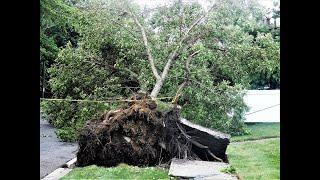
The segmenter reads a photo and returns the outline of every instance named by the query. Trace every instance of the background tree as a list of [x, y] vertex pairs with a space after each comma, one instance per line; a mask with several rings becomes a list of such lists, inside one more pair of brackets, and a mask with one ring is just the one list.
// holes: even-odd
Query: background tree
[[76, 22], [75, 18], [77, 13], [77, 9], [67, 5], [64, 1], [60, 0], [41, 0], [40, 3], [40, 88], [41, 96], [51, 96], [51, 91], [47, 81], [49, 80], [49, 76], [47, 70], [53, 64], [54, 60], [59, 52], [61, 47], [64, 47], [70, 41], [75, 48], [77, 45], [77, 39], [79, 35], [74, 29]]

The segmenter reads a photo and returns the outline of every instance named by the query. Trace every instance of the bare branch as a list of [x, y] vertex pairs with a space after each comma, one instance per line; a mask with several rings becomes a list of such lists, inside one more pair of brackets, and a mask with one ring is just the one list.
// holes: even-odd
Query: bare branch
[[177, 46], [174, 51], [170, 54], [169, 58], [162, 73], [161, 78], [164, 80], [167, 75], [171, 65], [172, 61], [176, 58], [181, 47], [183, 43], [188, 37], [189, 34], [194, 27], [199, 24], [199, 22], [209, 14], [209, 12], [213, 10], [213, 9], [218, 6], [215, 4], [209, 9], [207, 13], [201, 16], [193, 22], [191, 26], [187, 29], [180, 41], [179, 41]]
[[[214, 7], [218, 7], [215, 3], [208, 11], [208, 12], [201, 16], [192, 23], [191, 25], [182, 36], [177, 44], [175, 48], [169, 56], [165, 66], [162, 71], [161, 76], [161, 77], [158, 75], [154, 65], [153, 59], [150, 52], [149, 47], [147, 43], [147, 39], [143, 28], [135, 16], [133, 15], [135, 21], [138, 25], [140, 28], [143, 35], [144, 42], [147, 49], [148, 55], [150, 62], [151, 65], [153, 69], [154, 74], [157, 78], [157, 81], [151, 93], [151, 98], [155, 98], [159, 92], [169, 71], [171, 65], [174, 60], [179, 56], [179, 52], [184, 42], [189, 36], [189, 34], [195, 26], [199, 24], [203, 18], [205, 18]], [[189, 46], [189, 44], [185, 47], [185, 48]]]
[[142, 36], [145, 48], [146, 48], [147, 53], [149, 62], [153, 73], [157, 80], [160, 80], [161, 79], [160, 75], [159, 75], [154, 63], [154, 59], [151, 52], [150, 46], [148, 45], [148, 41], [147, 36], [145, 32], [145, 29], [144, 28], [139, 21], [134, 13], [130, 12], [129, 12], [133, 19], [140, 29]]
[[189, 27], [180, 40], [177, 45], [173, 52], [169, 55], [167, 62], [162, 72], [160, 79], [158, 79], [151, 93], [151, 97], [156, 97], [160, 90], [169, 71], [170, 67], [172, 63], [178, 56], [179, 55], [178, 52], [181, 48], [185, 40], [188, 38], [189, 34], [194, 27], [205, 17], [206, 17], [211, 10], [218, 5], [215, 4], [209, 9], [207, 13], [201, 16]]
[[185, 76], [189, 79], [190, 76], [190, 72], [189, 65], [193, 57], [197, 55], [200, 51], [200, 50], [193, 52], [188, 58], [186, 61], [185, 70], [186, 68], [187, 76]]
[[178, 98], [179, 98], [181, 94], [180, 93], [185, 86], [188, 85], [188, 84], [190, 80], [190, 72], [189, 65], [193, 57], [197, 55], [200, 51], [199, 50], [194, 52], [190, 55], [189, 55], [188, 59], [186, 61], [185, 68], [186, 72], [186, 76], [183, 83], [180, 85], [176, 93], [174, 100], [172, 102], [173, 104], [177, 104], [178, 100]]
[[210, 12], [216, 7], [217, 7], [217, 4], [214, 5], [209, 9], [207, 13], [201, 16], [193, 22], [191, 26], [189, 27], [185, 33], [183, 38], [181, 39], [181, 43], [187, 38], [190, 32], [194, 27], [198, 25], [200, 21], [206, 17], [207, 17], [207, 16], [209, 13]]
[[182, 36], [182, 27], [184, 24], [184, 10], [182, 2], [182, 0], [179, 0], [179, 13], [180, 19], [179, 17], [180, 21], [180, 25], [179, 30], [180, 28], [179, 35], [181, 39]]

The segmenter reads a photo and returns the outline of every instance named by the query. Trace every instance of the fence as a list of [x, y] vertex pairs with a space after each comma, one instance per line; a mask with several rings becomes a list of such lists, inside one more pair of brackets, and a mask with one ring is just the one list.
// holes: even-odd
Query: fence
[[244, 98], [245, 103], [249, 106], [250, 110], [246, 114], [246, 118], [245, 122], [280, 122], [280, 90], [248, 90], [248, 91]]

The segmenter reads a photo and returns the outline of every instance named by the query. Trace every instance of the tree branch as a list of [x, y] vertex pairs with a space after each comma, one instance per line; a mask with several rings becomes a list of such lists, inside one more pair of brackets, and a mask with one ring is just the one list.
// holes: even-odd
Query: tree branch
[[190, 55], [189, 55], [188, 59], [187, 59], [185, 64], [186, 76], [183, 83], [180, 85], [176, 93], [174, 100], [172, 102], [173, 104], [177, 104], [178, 100], [178, 98], [179, 98], [181, 94], [180, 93], [185, 86], [188, 85], [188, 84], [190, 80], [190, 72], [189, 65], [193, 57], [197, 55], [200, 51], [199, 50], [194, 52]]
[[138, 26], [140, 29], [142, 35], [143, 41], [145, 47], [147, 52], [148, 58], [153, 74], [156, 78], [158, 80], [162, 79], [161, 78], [160, 75], [159, 75], [154, 63], [154, 59], [151, 52], [150, 45], [149, 47], [148, 42], [147, 35], [146, 35], [144, 27], [142, 26], [137, 18], [134, 13], [133, 13], [129, 11], [130, 16], [131, 15], [135, 22]]
[[180, 29], [179, 34], [180, 39], [182, 36], [182, 27], [184, 24], [184, 10], [182, 2], [182, 0], [179, 0], [179, 13], [180, 19], [179, 17], [180, 21], [179, 31]]
[[118, 25], [118, 27], [121, 27], [126, 31], [131, 34], [134, 39], [138, 39], [136, 35], [123, 25], [120, 23], [112, 19], [109, 19], [110, 21]]
[[181, 43], [182, 42], [186, 39], [184, 38], [187, 38], [189, 33], [195, 26], [199, 24], [200, 21], [206, 17], [207, 17], [207, 16], [209, 13], [210, 12], [216, 7], [217, 7], [217, 4], [214, 5], [209, 9], [207, 13], [201, 16], [196, 20], [194, 22], [187, 30], [184, 35], [183, 39], [181, 39]]
[[213, 9], [218, 6], [215, 4], [209, 9], [207, 13], [201, 16], [192, 23], [192, 24], [187, 30], [182, 37], [174, 51], [170, 54], [169, 58], [164, 68], [161, 77], [163, 81], [167, 75], [171, 65], [172, 61], [176, 58], [181, 47], [183, 43], [188, 37], [189, 34], [194, 27], [199, 24], [199, 22], [209, 14], [209, 12], [213, 10]]
[[[102, 63], [95, 61], [91, 61], [83, 60], [83, 62], [90, 63], [93, 65], [107, 66], [113, 70], [115, 70], [123, 74], [123, 72], [121, 72], [121, 70], [126, 72], [130, 74], [132, 77], [137, 78], [138, 78], [138, 74], [137, 74], [129, 69], [130, 68], [125, 67], [121, 68], [117, 68], [113, 66], [106, 63]], [[91, 55], [90, 58], [94, 59]]]
[[156, 97], [160, 90], [163, 84], [165, 79], [167, 76], [169, 70], [172, 63], [178, 56], [179, 55], [178, 52], [181, 48], [183, 43], [184, 43], [185, 39], [187, 39], [191, 31], [203, 18], [207, 16], [210, 11], [215, 7], [218, 6], [215, 4], [209, 9], [207, 13], [201, 16], [196, 20], [192, 24], [183, 35], [179, 42], [178, 42], [176, 47], [173, 51], [169, 56], [165, 66], [162, 72], [161, 76], [157, 81], [151, 93], [151, 97]]

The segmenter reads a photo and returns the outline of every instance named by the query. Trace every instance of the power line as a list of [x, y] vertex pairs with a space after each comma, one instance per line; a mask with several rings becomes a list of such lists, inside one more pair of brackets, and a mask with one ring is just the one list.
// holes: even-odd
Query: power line
[[244, 114], [246, 115], [250, 115], [264, 110], [269, 109], [276, 106], [280, 105], [280, 103], [278, 104], [264, 108], [250, 113]]
[[[61, 101], [78, 102], [94, 102], [98, 103], [111, 102], [127, 102], [140, 101], [144, 101], [142, 100], [123, 99], [114, 99], [98, 100], [85, 100], [71, 99], [67, 99], [51, 98], [40, 98], [40, 100], [51, 101]], [[159, 98], [153, 98], [156, 99], [171, 99], [174, 97], [161, 97]]]

